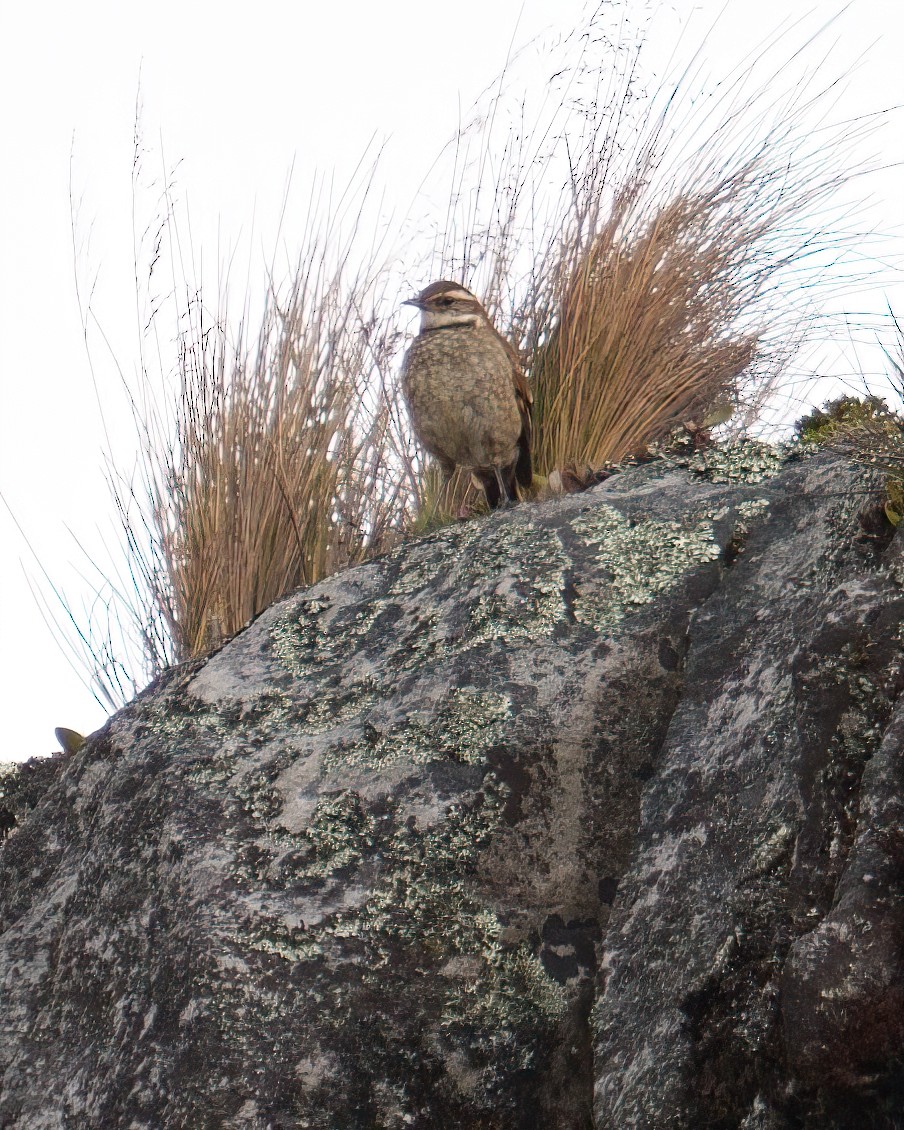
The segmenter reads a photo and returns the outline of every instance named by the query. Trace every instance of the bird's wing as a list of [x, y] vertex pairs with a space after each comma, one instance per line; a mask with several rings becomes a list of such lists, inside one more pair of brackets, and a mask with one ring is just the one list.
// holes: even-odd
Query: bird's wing
[[532, 409], [533, 397], [517, 351], [511, 343], [497, 331], [497, 335], [502, 343], [511, 362], [513, 381], [517, 404], [521, 420], [521, 432], [518, 442], [519, 453], [515, 471], [518, 483], [525, 488], [530, 488], [532, 481], [531, 445], [532, 441]]

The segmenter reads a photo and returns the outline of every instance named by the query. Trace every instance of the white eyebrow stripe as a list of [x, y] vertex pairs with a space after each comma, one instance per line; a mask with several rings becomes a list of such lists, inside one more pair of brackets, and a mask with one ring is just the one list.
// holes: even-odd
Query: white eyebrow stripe
[[442, 292], [442, 294], [436, 297], [447, 297], [452, 299], [472, 301], [475, 300], [473, 294], [463, 289], [456, 289]]

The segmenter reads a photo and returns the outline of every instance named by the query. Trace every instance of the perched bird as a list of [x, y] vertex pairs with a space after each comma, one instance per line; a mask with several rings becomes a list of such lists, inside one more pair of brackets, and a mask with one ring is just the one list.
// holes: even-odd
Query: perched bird
[[416, 436], [427, 452], [437, 459], [447, 480], [457, 466], [468, 468], [484, 490], [490, 508], [517, 500], [517, 486], [528, 489], [532, 482], [531, 445], [531, 394], [514, 348], [496, 330], [478, 299], [466, 288], [450, 281], [437, 281], [403, 304], [415, 306], [421, 313], [420, 331], [405, 356], [402, 371], [402, 389]]

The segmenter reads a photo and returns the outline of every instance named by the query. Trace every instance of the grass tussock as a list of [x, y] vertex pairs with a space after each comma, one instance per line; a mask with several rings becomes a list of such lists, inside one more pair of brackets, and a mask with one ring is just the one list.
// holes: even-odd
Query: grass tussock
[[[256, 320], [247, 303], [236, 326], [229, 317], [227, 295], [220, 293], [212, 311], [183, 256], [184, 233], [170, 192], [161, 194], [159, 215], [136, 240], [136, 262], [151, 259], [144, 283], [136, 270], [143, 326], [139, 373], [131, 383], [121, 374], [139, 443], [137, 465], [126, 471], [111, 455], [107, 473], [125, 548], [126, 577], [104, 574], [85, 626], [65, 607], [75, 631], [75, 655], [88, 670], [96, 698], [116, 707], [167, 667], [212, 651], [282, 595], [392, 547], [408, 528], [414, 512], [416, 480], [400, 406], [391, 388], [391, 369], [399, 348], [398, 331], [383, 315], [386, 270], [358, 258], [350, 272], [351, 245], [367, 195], [364, 190], [344, 196], [346, 216], [328, 208], [307, 226], [304, 250], [280, 288], [272, 284]], [[166, 338], [175, 346], [174, 371], [156, 367]], [[172, 276], [162, 288], [158, 277], [165, 262]]]
[[[519, 348], [534, 391], [534, 463], [541, 483], [557, 470], [576, 483], [685, 423], [705, 426], [716, 406], [738, 431], [756, 420], [815, 316], [820, 289], [847, 247], [826, 210], [835, 192], [861, 171], [847, 157], [864, 126], [811, 129], [814, 108], [827, 114], [832, 90], [785, 82], [782, 69], [757, 80], [754, 61], [728, 81], [715, 101], [696, 100], [692, 70], [648, 92], [639, 79], [643, 38], [605, 3], [548, 58], [553, 73], [534, 112], [510, 68], [458, 134], [439, 168], [448, 200], [444, 216], [413, 214], [406, 232], [405, 277], [399, 275], [400, 252], [372, 244], [362, 257], [340, 221], [352, 210], [351, 230], [363, 227], [362, 197], [347, 193], [336, 208], [311, 209], [301, 255], [283, 287], [271, 285], [255, 336], [247, 310], [234, 331], [222, 301], [210, 315], [198, 289], [172, 281], [177, 316], [176, 386], [159, 398], [142, 361], [140, 387], [131, 400], [142, 449], [138, 474], [111, 476], [127, 552], [129, 581], [113, 590], [148, 675], [217, 646], [280, 596], [476, 508], [478, 496], [464, 473], [446, 489], [413, 444], [394, 383], [403, 343], [397, 303], [434, 278], [457, 278], [483, 298], [494, 320]], [[91, 678], [112, 705], [127, 696], [110, 673], [127, 667], [108, 639], [88, 649]], [[151, 246], [169, 241], [171, 261], [178, 262], [178, 234], [170, 205]]]
[[386, 465], [391, 414], [387, 398], [365, 380], [373, 372], [373, 353], [386, 347], [361, 326], [356, 303], [343, 297], [338, 283], [312, 294], [309, 273], [298, 272], [285, 304], [270, 301], [255, 346], [246, 353], [242, 338], [233, 346], [220, 326], [205, 328], [202, 309], [197, 309], [198, 324], [183, 345], [174, 444], [163, 449], [148, 447], [155, 527], [166, 575], [156, 600], [165, 609], [178, 658], [200, 655], [218, 645], [279, 597], [386, 548], [398, 533], [404, 508], [399, 506], [400, 477]]
[[532, 366], [538, 421], [537, 464], [547, 472], [568, 465], [593, 469], [643, 450], [675, 426], [691, 422], [702, 425], [719, 398], [736, 398], [740, 380], [756, 358], [759, 335], [733, 326], [745, 308], [737, 261], [751, 250], [750, 223], [732, 233], [739, 217], [726, 212], [716, 221], [721, 229], [708, 241], [701, 240], [702, 228], [714, 225], [710, 203], [701, 197], [682, 197], [646, 217], [633, 192], [618, 199], [609, 220], [577, 262], [555, 265], [557, 300], [550, 335], [536, 353]]

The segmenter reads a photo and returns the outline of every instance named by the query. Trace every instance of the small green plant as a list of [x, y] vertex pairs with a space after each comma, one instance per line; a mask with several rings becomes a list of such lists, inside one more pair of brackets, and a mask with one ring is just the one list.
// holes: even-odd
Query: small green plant
[[844, 395], [828, 401], [820, 409], [814, 409], [795, 423], [795, 434], [802, 444], [815, 445], [828, 444], [863, 429], [871, 430], [876, 428], [892, 431], [897, 427], [885, 401], [877, 396], [860, 397], [849, 395]]
[[897, 526], [904, 517], [904, 418], [890, 410], [885, 400], [872, 394], [862, 397], [846, 395], [829, 401], [820, 409], [816, 409], [796, 422], [795, 432], [802, 445], [831, 447], [844, 452], [850, 457], [883, 473], [884, 513], [893, 526]]

